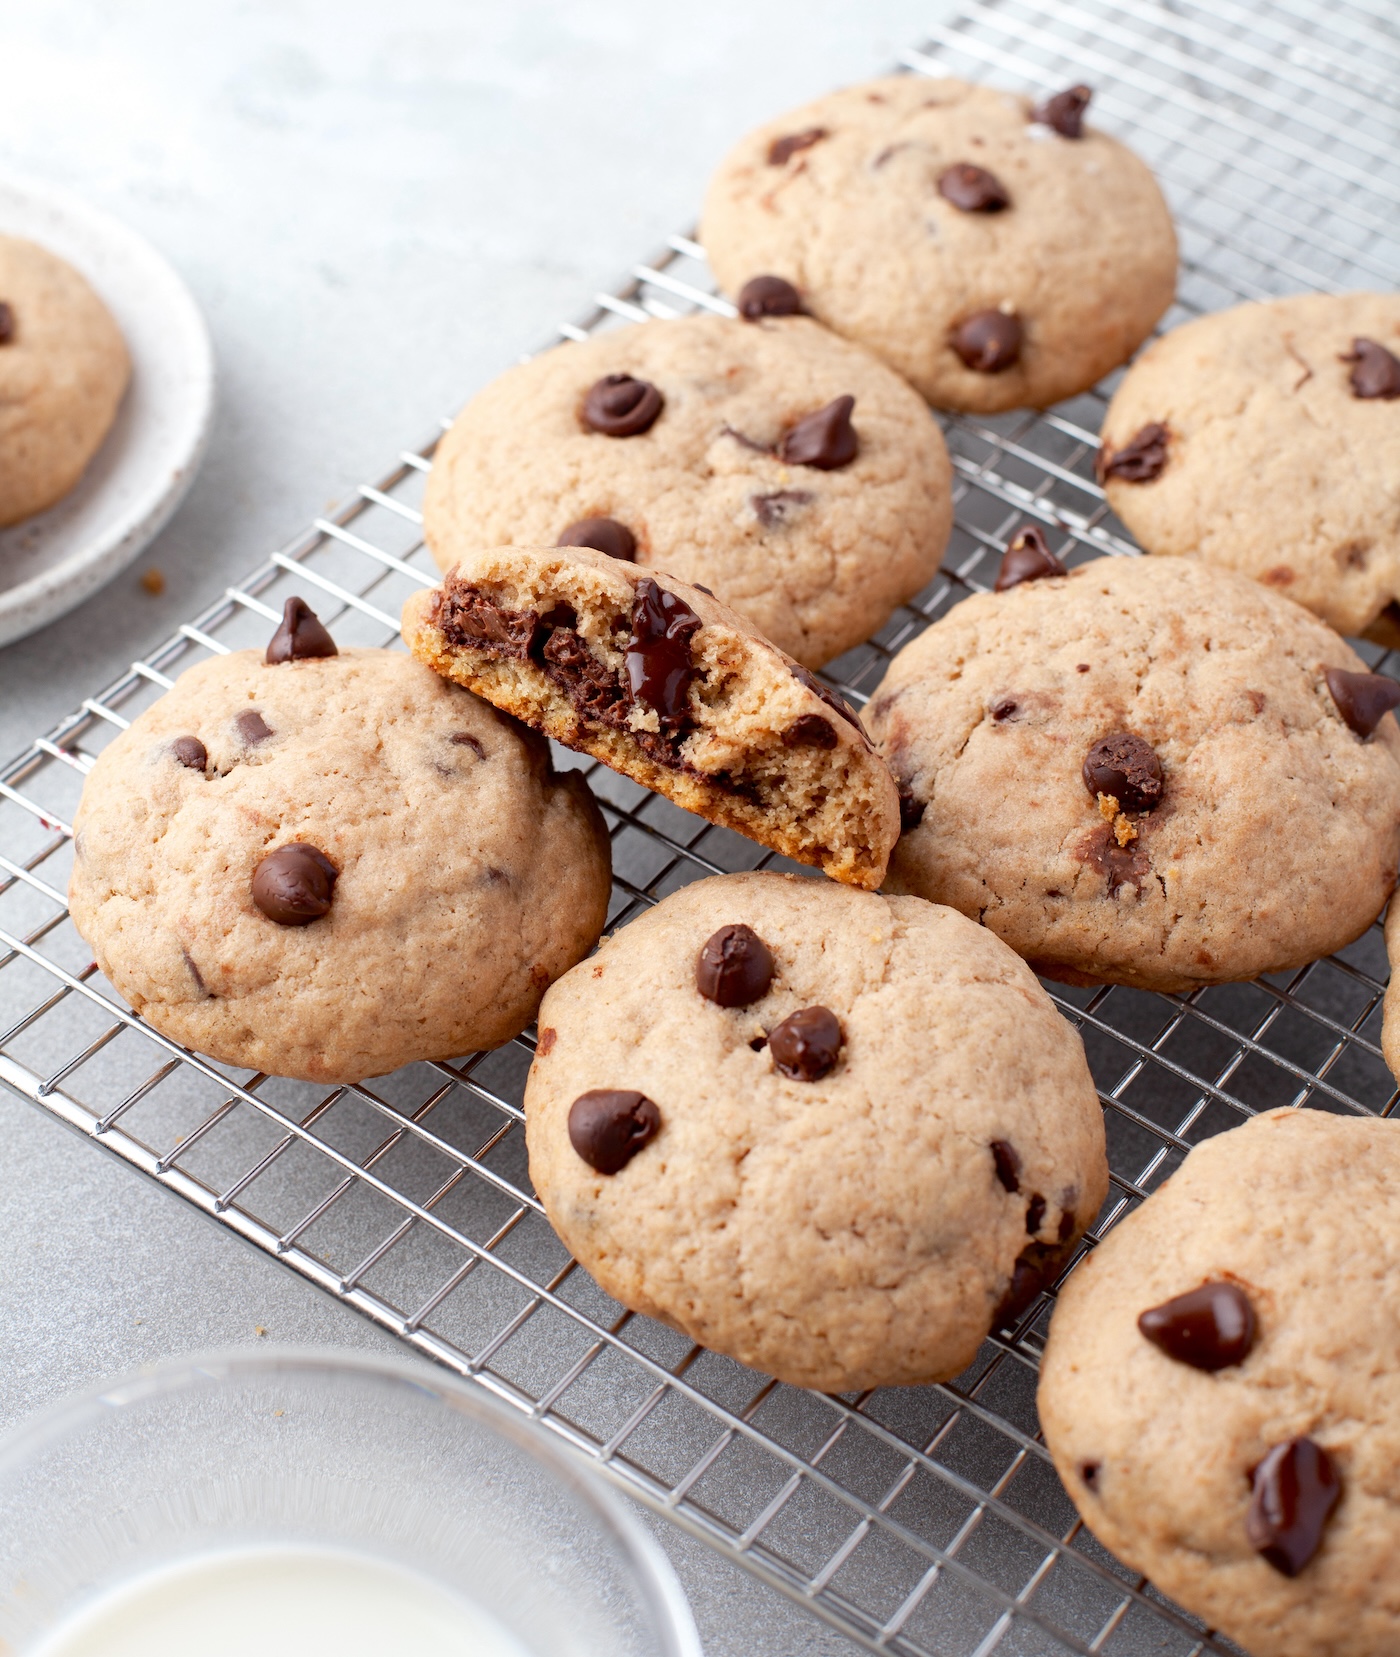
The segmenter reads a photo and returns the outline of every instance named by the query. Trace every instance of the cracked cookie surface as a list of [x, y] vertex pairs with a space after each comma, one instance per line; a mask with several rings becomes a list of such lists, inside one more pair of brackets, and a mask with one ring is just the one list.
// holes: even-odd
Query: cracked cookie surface
[[[1150, 170], [1133, 152], [1089, 125], [1074, 139], [1032, 119], [1032, 100], [1009, 92], [912, 74], [851, 86], [769, 121], [744, 137], [721, 165], [706, 193], [700, 236], [720, 284], [731, 295], [760, 273], [790, 280], [813, 317], [870, 349], [906, 377], [935, 406], [986, 412], [1049, 404], [1083, 390], [1130, 356], [1173, 300], [1178, 252], [1170, 214]], [[960, 328], [982, 315], [985, 331], [996, 313], [1016, 319], [1017, 349], [1006, 361], [1007, 338], [980, 341], [998, 346], [978, 369], [953, 345]], [[969, 174], [978, 191], [956, 188]], [[1006, 201], [985, 186], [987, 173]]]
[[[1365, 738], [1346, 721], [1328, 685], [1327, 669], [1365, 672], [1348, 644], [1306, 611], [1235, 572], [1185, 559], [1102, 558], [1072, 571], [963, 601], [897, 655], [866, 709], [871, 732], [903, 791], [907, 827], [891, 859], [889, 889], [915, 892], [980, 919], [1042, 972], [1074, 982], [1118, 982], [1173, 991], [1297, 966], [1349, 943], [1376, 917], [1392, 888], [1400, 845], [1400, 730], [1387, 712]], [[1154, 795], [1134, 772], [1134, 741], [1156, 760], [1162, 785]]]
[[[441, 570], [485, 546], [554, 544], [581, 520], [611, 519], [631, 536], [637, 566], [707, 587], [802, 664], [816, 668], [865, 639], [934, 577], [951, 525], [951, 472], [942, 434], [914, 392], [874, 357], [802, 317], [777, 317], [752, 323], [697, 316], [642, 324], [559, 346], [507, 371], [471, 400], [438, 447], [425, 498], [425, 538]], [[656, 388], [663, 404], [649, 425], [626, 436], [589, 428], [583, 414], [589, 391], [604, 377], [625, 374]], [[797, 423], [849, 395], [856, 453], [847, 461], [838, 450], [809, 465], [773, 453]]]
[[[535, 735], [399, 652], [366, 649], [269, 666], [260, 652], [242, 651], [197, 664], [102, 752], [87, 780], [75, 822], [77, 847], [69, 894], [74, 923], [117, 990], [161, 1033], [224, 1062], [318, 1082], [355, 1081], [421, 1059], [451, 1057], [509, 1040], [531, 1020], [547, 984], [584, 955], [602, 932], [610, 889], [609, 842], [597, 807], [580, 775], [552, 773], [546, 745]], [[328, 909], [306, 924], [259, 892], [253, 876], [270, 852], [294, 845], [314, 847], [334, 871]]]
[[[1125, 375], [1105, 414], [1100, 464], [1110, 505], [1148, 552], [1191, 557], [1237, 569], [1307, 607], [1344, 635], [1367, 634], [1388, 645], [1400, 644], [1400, 546], [1400, 396], [1356, 396], [1349, 356], [1358, 337], [1400, 354], [1400, 294], [1305, 295], [1238, 306], [1188, 322], [1154, 343]], [[1111, 460], [1152, 424], [1165, 429], [1163, 461], [1140, 481], [1115, 473]]]
[[[968, 1364], [1028, 1262], [1062, 1262], [1107, 1192], [1102, 1113], [1079, 1038], [1013, 952], [954, 912], [913, 898], [867, 894], [801, 876], [755, 873], [710, 878], [687, 886], [617, 932], [546, 994], [525, 1103], [531, 1177], [560, 1236], [609, 1294], [703, 1343], [791, 1383], [830, 1391], [949, 1378]], [[577, 1149], [576, 1099], [621, 1091], [652, 1101], [655, 1127], [617, 1172], [601, 1173]], [[834, 1025], [836, 1047], [816, 1080], [781, 1070], [783, 1027], [823, 1011]], [[746, 930], [767, 958], [760, 973], [742, 972], [731, 951], [721, 986], [714, 971], [716, 933]]]

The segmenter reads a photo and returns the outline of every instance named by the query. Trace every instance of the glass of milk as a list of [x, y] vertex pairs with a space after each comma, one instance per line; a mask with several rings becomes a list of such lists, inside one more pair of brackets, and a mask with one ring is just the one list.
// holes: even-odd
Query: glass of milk
[[158, 1367], [51, 1410], [0, 1444], [0, 1652], [26, 1657], [392, 1657], [700, 1657], [700, 1645], [683, 1595], [663, 1555], [608, 1488], [548, 1433], [472, 1387], [402, 1360], [314, 1350], [217, 1354]]

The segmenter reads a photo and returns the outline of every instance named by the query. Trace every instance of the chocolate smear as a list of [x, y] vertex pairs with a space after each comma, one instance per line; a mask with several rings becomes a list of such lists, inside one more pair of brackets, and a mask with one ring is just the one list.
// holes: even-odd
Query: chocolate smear
[[1003, 556], [993, 590], [1000, 593], [1024, 582], [1067, 574], [1067, 568], [1050, 550], [1041, 530], [1032, 524], [1021, 528], [1011, 542]]
[[1324, 675], [1329, 690], [1340, 715], [1349, 728], [1364, 741], [1373, 733], [1386, 713], [1400, 704], [1400, 684], [1384, 675], [1327, 668]]
[[562, 547], [588, 547], [621, 561], [635, 561], [636, 541], [632, 531], [619, 521], [609, 517], [591, 517], [573, 522], [562, 531], [556, 544]]
[[285, 601], [282, 618], [266, 649], [265, 662], [269, 665], [277, 665], [297, 660], [335, 657], [338, 653], [337, 647], [324, 625], [301, 597], [293, 595]]
[[835, 1014], [825, 1006], [813, 1006], [793, 1013], [768, 1032], [769, 1046], [778, 1070], [790, 1079], [811, 1082], [821, 1080], [837, 1065], [844, 1038], [841, 1025]]
[[1393, 399], [1400, 396], [1400, 359], [1378, 342], [1362, 337], [1353, 338], [1351, 350], [1338, 359], [1354, 365], [1348, 378], [1353, 396], [1359, 399]]
[[852, 395], [842, 395], [820, 409], [804, 417], [784, 433], [777, 446], [777, 458], [787, 463], [807, 466], [825, 471], [843, 468], [856, 458], [860, 442], [850, 417], [856, 400]]
[[256, 864], [251, 881], [253, 901], [262, 913], [279, 925], [291, 927], [304, 926], [325, 915], [331, 908], [333, 890], [340, 871], [315, 845], [295, 841], [269, 853]]
[[702, 625], [701, 618], [674, 594], [662, 590], [655, 581], [647, 577], [637, 584], [632, 616], [632, 632], [624, 654], [625, 669], [632, 696], [657, 712], [663, 722], [678, 723], [687, 711], [689, 690], [694, 674], [691, 657], [691, 637]]
[[607, 1175], [616, 1175], [657, 1135], [661, 1127], [660, 1111], [653, 1101], [637, 1091], [601, 1089], [588, 1091], [576, 1098], [569, 1110], [568, 1129], [571, 1144], [581, 1159], [597, 1172]]
[[1044, 100], [1033, 108], [1031, 118], [1035, 122], [1048, 126], [1062, 137], [1077, 140], [1083, 137], [1083, 117], [1092, 97], [1092, 91], [1087, 85], [1078, 84]]
[[1141, 1334], [1172, 1359], [1202, 1371], [1213, 1372], [1242, 1363], [1254, 1346], [1257, 1330], [1256, 1314], [1247, 1294], [1233, 1282], [1216, 1279], [1141, 1313], [1137, 1321]]
[[1023, 335], [1021, 323], [1015, 314], [991, 308], [973, 312], [955, 325], [950, 336], [950, 346], [968, 369], [981, 373], [1000, 373], [1013, 366], [1019, 359]]
[[199, 739], [190, 734], [176, 738], [172, 745], [172, 752], [176, 760], [180, 765], [203, 773], [207, 769], [208, 757], [206, 747]]
[[1153, 422], [1143, 427], [1120, 449], [1112, 451], [1106, 442], [1101, 444], [1096, 461], [1095, 469], [1100, 484], [1112, 476], [1133, 484], [1154, 481], [1164, 470], [1168, 456], [1169, 430], [1164, 424]]
[[702, 996], [724, 1008], [744, 1007], [755, 1003], [767, 994], [776, 969], [772, 954], [761, 938], [747, 924], [738, 923], [723, 926], [709, 938], [698, 956], [696, 966], [696, 986]]
[[1108, 795], [1115, 799], [1122, 813], [1138, 813], [1151, 810], [1161, 803], [1164, 789], [1163, 767], [1155, 751], [1147, 741], [1134, 733], [1120, 732], [1100, 739], [1090, 748], [1082, 767], [1083, 780], [1091, 795]]
[[1336, 1467], [1325, 1450], [1307, 1436], [1297, 1437], [1273, 1447], [1252, 1473], [1253, 1496], [1246, 1517], [1246, 1533], [1251, 1544], [1273, 1568], [1289, 1578], [1298, 1576], [1319, 1550], [1325, 1526], [1341, 1495], [1341, 1482]]
[[621, 438], [646, 433], [656, 421], [664, 408], [664, 400], [659, 390], [651, 383], [624, 373], [604, 376], [589, 389], [583, 403], [582, 418], [585, 425], [604, 435]]
[[1010, 205], [1010, 196], [1000, 181], [988, 170], [971, 163], [960, 162], [946, 169], [937, 180], [937, 189], [942, 196], [961, 211], [990, 213], [1002, 211]]
[[766, 317], [798, 315], [802, 310], [800, 294], [793, 284], [781, 276], [766, 274], [752, 277], [740, 290], [737, 303], [740, 316], [746, 321], [755, 322]]
[[782, 166], [794, 155], [806, 150], [828, 136], [828, 129], [817, 127], [777, 138], [771, 142], [767, 154], [767, 161], [770, 166]]

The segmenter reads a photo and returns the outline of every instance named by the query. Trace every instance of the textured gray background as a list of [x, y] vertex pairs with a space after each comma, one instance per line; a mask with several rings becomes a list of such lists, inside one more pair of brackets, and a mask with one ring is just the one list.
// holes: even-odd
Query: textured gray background
[[[0, 653], [0, 753], [8, 757], [365, 477], [385, 469], [399, 445], [425, 437], [437, 419], [695, 213], [708, 168], [746, 125], [836, 84], [879, 71], [953, 0], [710, 0], [703, 9], [615, 0], [572, 6], [545, 0], [205, 0], [196, 8], [165, 0], [0, 0], [0, 163], [72, 190], [143, 231], [182, 271], [209, 319], [221, 378], [213, 441], [203, 472], [173, 523], [135, 568], [62, 622]], [[56, 1397], [136, 1364], [205, 1346], [270, 1341], [395, 1348], [389, 1338], [8, 1095], [0, 1095], [0, 1428]], [[659, 1532], [687, 1587], [710, 1655], [848, 1653], [855, 1648], [667, 1528]], [[153, 564], [167, 577], [162, 598], [145, 595], [136, 575]]]

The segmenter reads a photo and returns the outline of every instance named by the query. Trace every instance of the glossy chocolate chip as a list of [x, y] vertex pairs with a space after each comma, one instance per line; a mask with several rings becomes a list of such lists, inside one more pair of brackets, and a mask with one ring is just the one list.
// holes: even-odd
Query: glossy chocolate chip
[[785, 747], [813, 747], [824, 750], [835, 749], [839, 740], [835, 728], [828, 719], [818, 714], [802, 714], [783, 731], [782, 740]]
[[1013, 1194], [1019, 1192], [1019, 1174], [1021, 1166], [1021, 1160], [1014, 1148], [1007, 1141], [997, 1140], [992, 1142], [990, 1147], [993, 1157], [997, 1178], [1005, 1190]]
[[1006, 371], [1019, 360], [1023, 334], [1021, 324], [1016, 314], [990, 308], [972, 313], [956, 324], [949, 338], [952, 348], [967, 368], [975, 372], [991, 374]]
[[1340, 360], [1354, 365], [1348, 377], [1353, 396], [1359, 399], [1393, 399], [1400, 396], [1400, 359], [1378, 342], [1366, 338], [1358, 337], [1353, 340], [1351, 350], [1341, 356]]
[[1129, 483], [1143, 483], [1155, 480], [1164, 469], [1168, 459], [1169, 430], [1164, 424], [1153, 422], [1140, 429], [1126, 445], [1116, 451], [1111, 451], [1106, 443], [1101, 445], [1096, 461], [1096, 472], [1101, 483], [1113, 476]]
[[764, 274], [750, 279], [739, 292], [737, 304], [740, 316], [745, 320], [754, 322], [766, 317], [798, 315], [802, 310], [800, 294], [795, 286], [782, 276]]
[[837, 1065], [844, 1037], [841, 1025], [835, 1014], [824, 1006], [813, 1006], [793, 1013], [768, 1032], [769, 1046], [778, 1070], [791, 1079], [812, 1083], [822, 1079]]
[[562, 531], [556, 544], [562, 547], [589, 547], [621, 561], [635, 561], [636, 541], [632, 531], [619, 521], [609, 517], [592, 517], [573, 522]]
[[1168, 1356], [1201, 1371], [1213, 1372], [1242, 1363], [1254, 1345], [1257, 1328], [1256, 1314], [1248, 1297], [1236, 1284], [1226, 1281], [1212, 1281], [1141, 1313], [1137, 1321], [1140, 1333]]
[[611, 374], [597, 381], [585, 396], [582, 413], [583, 422], [593, 430], [604, 435], [621, 438], [642, 434], [649, 430], [663, 411], [664, 399], [655, 385], [627, 374]]
[[290, 927], [306, 926], [330, 911], [338, 871], [324, 853], [310, 843], [294, 842], [266, 854], [255, 867], [251, 881], [253, 901], [262, 913], [277, 924]]
[[1020, 704], [1013, 698], [1005, 698], [1000, 700], [992, 706], [991, 715], [994, 722], [1001, 723], [1013, 717], [1018, 710]]
[[785, 432], [777, 447], [778, 458], [789, 464], [803, 465], [822, 470], [835, 470], [845, 466], [855, 459], [859, 445], [858, 437], [850, 418], [855, 402], [854, 396], [844, 395], [803, 418]]
[[14, 315], [12, 307], [6, 302], [0, 300], [0, 346], [8, 343], [14, 338]]
[[771, 142], [767, 154], [768, 165], [783, 166], [793, 155], [808, 149], [828, 136], [828, 130], [817, 127], [777, 138]]
[[172, 745], [173, 756], [179, 764], [190, 769], [202, 772], [207, 768], [208, 757], [205, 745], [197, 738], [191, 735], [176, 738]]
[[1336, 1467], [1324, 1449], [1305, 1435], [1288, 1440], [1272, 1448], [1252, 1474], [1253, 1495], [1246, 1517], [1246, 1534], [1251, 1544], [1272, 1567], [1289, 1578], [1298, 1576], [1319, 1550], [1326, 1523], [1341, 1496], [1341, 1482]]
[[632, 614], [632, 631], [623, 657], [632, 696], [657, 712], [663, 722], [679, 723], [687, 711], [689, 688], [694, 675], [691, 657], [691, 637], [702, 625], [701, 619], [675, 594], [662, 590], [652, 578], [638, 582]]
[[707, 940], [696, 961], [696, 986], [702, 996], [722, 1007], [729, 1008], [748, 1006], [763, 998], [768, 992], [775, 970], [774, 958], [763, 940], [747, 924], [738, 923], [723, 926]]
[[773, 528], [785, 525], [793, 519], [801, 508], [811, 503], [816, 498], [811, 492], [803, 490], [781, 490], [762, 494], [756, 494], [750, 497], [750, 504], [763, 528]]
[[271, 738], [275, 734], [258, 710], [246, 710], [237, 716], [234, 723], [245, 745], [249, 747], [255, 746]]
[[586, 1092], [575, 1099], [569, 1110], [568, 1129], [571, 1144], [582, 1160], [600, 1174], [614, 1175], [621, 1171], [633, 1157], [655, 1138], [661, 1127], [660, 1113], [655, 1103], [638, 1091], [602, 1089]]
[[1000, 181], [989, 171], [972, 163], [960, 162], [946, 169], [938, 178], [937, 187], [940, 194], [958, 209], [967, 212], [998, 212], [1010, 206], [1010, 196]]
[[282, 619], [266, 648], [265, 663], [275, 665], [303, 659], [329, 658], [338, 655], [337, 646], [320, 620], [300, 596], [292, 596], [285, 601]]
[[1164, 789], [1164, 774], [1160, 759], [1148, 741], [1133, 733], [1121, 732], [1102, 738], [1091, 747], [1083, 763], [1082, 777], [1091, 795], [1107, 795], [1117, 800], [1120, 812], [1137, 813], [1151, 810], [1161, 803]]
[[1022, 528], [1012, 540], [1003, 556], [993, 590], [1000, 593], [1024, 582], [1067, 574], [1066, 567], [1050, 550], [1040, 529], [1032, 524]]
[[1093, 95], [1088, 85], [1078, 84], [1039, 103], [1032, 111], [1032, 120], [1050, 127], [1061, 136], [1070, 139], [1080, 139], [1083, 134], [1083, 117]]
[[1328, 668], [1323, 671], [1326, 683], [1341, 717], [1351, 730], [1364, 740], [1372, 734], [1386, 713], [1400, 704], [1400, 684], [1384, 675]]

